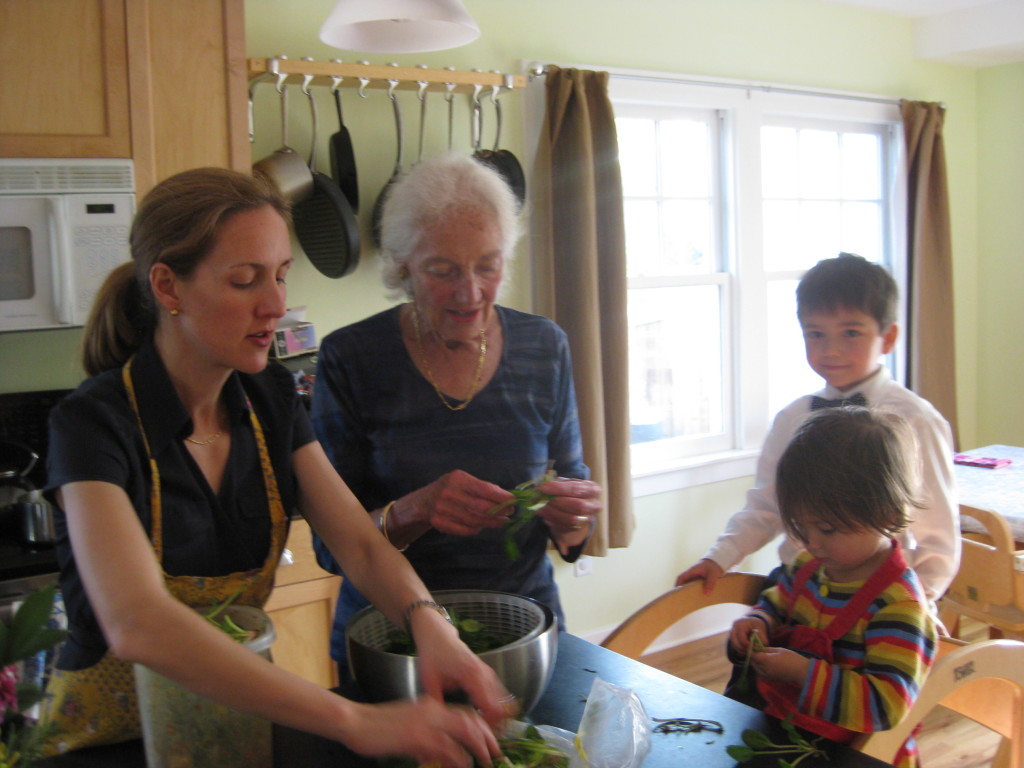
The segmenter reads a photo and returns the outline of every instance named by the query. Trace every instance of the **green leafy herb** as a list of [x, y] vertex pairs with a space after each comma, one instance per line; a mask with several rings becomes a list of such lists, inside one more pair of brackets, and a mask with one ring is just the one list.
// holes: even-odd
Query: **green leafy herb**
[[549, 467], [543, 475], [521, 484], [510, 490], [513, 497], [489, 509], [489, 514], [494, 515], [511, 506], [515, 506], [515, 511], [510, 517], [504, 528], [505, 533], [504, 546], [506, 557], [512, 561], [519, 558], [519, 550], [516, 538], [518, 531], [532, 519], [536, 513], [548, 504], [553, 497], [537, 490], [538, 485], [554, 479], [556, 475], [549, 462]]
[[705, 731], [717, 733], [724, 733], [724, 729], [721, 723], [717, 721], [697, 718], [653, 718], [659, 725], [655, 726], [653, 731], [663, 733], [692, 733]]
[[515, 738], [502, 738], [498, 740], [502, 753], [502, 757], [495, 761], [495, 765], [505, 768], [567, 768], [569, 763], [568, 756], [557, 748], [545, 742], [543, 738], [535, 726], [529, 724], [522, 736]]
[[737, 688], [742, 692], [748, 692], [751, 688], [752, 684], [750, 678], [749, 669], [753, 653], [763, 651], [765, 647], [759, 636], [754, 630], [750, 632], [748, 648], [743, 664], [739, 680], [737, 682]]
[[[744, 730], [741, 736], [744, 745], [731, 745], [726, 748], [727, 754], [739, 763], [748, 762], [758, 755], [777, 755], [780, 768], [795, 768], [801, 761], [810, 756], [827, 757], [827, 754], [817, 745], [825, 738], [820, 736], [811, 741], [807, 740], [803, 735], [791, 722], [791, 717], [787, 717], [781, 724], [789, 739], [789, 744], [776, 744], [764, 733], [751, 729]], [[787, 760], [784, 756], [795, 756], [795, 760]]]
[[[448, 608], [449, 614], [463, 641], [474, 653], [480, 653], [504, 646], [517, 639], [514, 635], [504, 634], [487, 630], [481, 622], [475, 619], [460, 617], [454, 609]], [[407, 632], [399, 629], [394, 629], [387, 634], [387, 641], [383, 650], [387, 652], [406, 655], [415, 655], [415, 644]]]
[[216, 627], [227, 634], [238, 642], [244, 642], [250, 639], [253, 633], [240, 627], [231, 619], [230, 615], [223, 613], [226, 608], [237, 598], [241, 591], [239, 590], [222, 602], [213, 606], [203, 617]]

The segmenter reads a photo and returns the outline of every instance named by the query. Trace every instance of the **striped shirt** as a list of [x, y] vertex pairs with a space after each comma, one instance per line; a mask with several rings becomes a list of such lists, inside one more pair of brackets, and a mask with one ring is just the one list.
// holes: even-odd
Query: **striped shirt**
[[[797, 703], [798, 711], [857, 732], [866, 733], [890, 729], [903, 718], [918, 695], [919, 689], [935, 656], [937, 641], [936, 626], [927, 608], [922, 588], [914, 571], [908, 567], [876, 598], [848, 632], [833, 643], [833, 663], [814, 658]], [[831, 582], [820, 567], [796, 597], [793, 613], [793, 623], [824, 629], [841, 613], [853, 595], [864, 585], [864, 581], [840, 583]], [[806, 551], [800, 553], [777, 583], [764, 592], [754, 610], [770, 616], [777, 626], [785, 625], [795, 576], [800, 567], [813, 558]], [[910, 760], [900, 763], [910, 765], [915, 749], [912, 740], [907, 745]]]

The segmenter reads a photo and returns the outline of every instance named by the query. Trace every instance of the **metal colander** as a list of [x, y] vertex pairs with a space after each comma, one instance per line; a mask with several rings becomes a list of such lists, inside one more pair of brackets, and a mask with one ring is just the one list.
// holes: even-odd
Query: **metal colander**
[[[431, 594], [434, 600], [456, 614], [459, 619], [472, 619], [478, 621], [487, 633], [514, 638], [506, 647], [529, 641], [545, 629], [547, 618], [545, 611], [536, 601], [514, 594], [483, 590], [440, 590]], [[350, 642], [355, 642], [372, 649], [382, 651], [392, 643], [389, 634], [396, 630], [396, 626], [377, 609], [369, 608], [361, 611], [352, 618], [346, 629], [346, 634]]]

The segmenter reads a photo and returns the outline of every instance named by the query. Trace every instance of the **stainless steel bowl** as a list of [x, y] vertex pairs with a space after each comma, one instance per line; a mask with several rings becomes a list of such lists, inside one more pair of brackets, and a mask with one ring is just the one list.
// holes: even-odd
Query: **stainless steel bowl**
[[[558, 626], [551, 608], [529, 598], [507, 593], [483, 590], [442, 590], [433, 593], [433, 599], [450, 610], [454, 609], [459, 617], [477, 619], [487, 631], [517, 636], [516, 640], [496, 649], [480, 653], [480, 658], [493, 668], [506, 688], [517, 697], [522, 714], [528, 712], [542, 696], [553, 674], [558, 642]], [[375, 608], [371, 606], [354, 615], [345, 630], [349, 665], [353, 675], [368, 698], [376, 702], [415, 697], [421, 693], [417, 657], [382, 650], [389, 645], [388, 634], [395, 626]]]

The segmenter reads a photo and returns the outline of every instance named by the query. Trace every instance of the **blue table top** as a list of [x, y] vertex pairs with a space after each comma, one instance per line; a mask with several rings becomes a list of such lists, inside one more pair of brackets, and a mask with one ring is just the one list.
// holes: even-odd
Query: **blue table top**
[[[954, 464], [960, 503], [994, 511], [1002, 515], [1007, 521], [1017, 541], [1024, 541], [1024, 447], [1000, 445], [990, 445], [961, 452], [974, 456], [1011, 459], [1011, 464], [994, 469]], [[982, 531], [973, 521], [965, 519], [963, 529], [970, 531]]]

